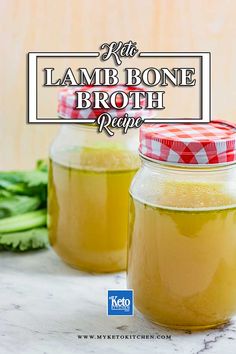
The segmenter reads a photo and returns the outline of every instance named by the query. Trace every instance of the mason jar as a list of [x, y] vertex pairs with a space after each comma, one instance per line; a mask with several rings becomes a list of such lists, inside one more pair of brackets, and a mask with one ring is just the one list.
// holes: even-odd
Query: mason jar
[[[66, 124], [62, 126], [50, 149], [50, 160], [48, 198], [49, 222], [48, 221], [50, 243], [59, 256], [67, 263], [74, 267], [87, 271], [100, 272], [112, 272], [125, 270], [127, 261], [127, 241], [129, 189], [130, 183], [140, 164], [138, 156], [138, 129], [130, 129], [127, 134], [123, 134], [121, 130], [115, 129], [112, 137], [104, 133], [98, 133], [97, 128], [94, 124]], [[90, 119], [97, 112], [89, 110], [75, 110], [74, 92], [81, 88], [66, 88], [59, 93], [58, 115], [63, 118], [79, 119], [84, 118]], [[141, 115], [137, 110], [132, 116]], [[96, 87], [96, 92], [100, 89]]]
[[207, 124], [178, 124], [142, 125], [140, 133], [140, 153], [142, 165], [132, 182], [130, 190], [129, 234], [128, 249], [128, 287], [133, 289], [136, 308], [152, 321], [164, 326], [183, 329], [203, 329], [217, 326], [228, 321], [236, 313], [236, 143], [236, 126], [230, 122], [213, 121]]

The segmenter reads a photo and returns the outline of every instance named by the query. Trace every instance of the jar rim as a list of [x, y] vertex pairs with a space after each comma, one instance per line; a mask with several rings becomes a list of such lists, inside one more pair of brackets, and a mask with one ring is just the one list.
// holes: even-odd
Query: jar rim
[[224, 162], [225, 163], [199, 164], [188, 164], [176, 162], [176, 163], [173, 162], [163, 161], [151, 158], [139, 152], [139, 155], [142, 161], [145, 161], [153, 163], [153, 165], [159, 165], [165, 168], [171, 168], [181, 170], [192, 170], [190, 171], [197, 170], [216, 170], [220, 169], [220, 170], [228, 168], [233, 167], [233, 165], [236, 165], [236, 161]]

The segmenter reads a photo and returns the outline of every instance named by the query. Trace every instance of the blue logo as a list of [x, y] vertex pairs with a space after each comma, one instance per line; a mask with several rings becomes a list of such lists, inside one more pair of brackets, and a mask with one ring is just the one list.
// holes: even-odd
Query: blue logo
[[133, 310], [133, 290], [108, 290], [108, 310], [107, 312], [108, 316], [133, 316], [134, 311]]

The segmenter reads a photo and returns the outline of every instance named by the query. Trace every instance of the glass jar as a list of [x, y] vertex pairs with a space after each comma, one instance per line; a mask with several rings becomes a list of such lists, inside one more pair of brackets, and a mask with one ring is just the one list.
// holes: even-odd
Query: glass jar
[[111, 138], [104, 134], [98, 134], [96, 128], [83, 125], [68, 125], [62, 127], [59, 134], [52, 145], [50, 155], [49, 184], [49, 235], [51, 244], [63, 260], [73, 266], [82, 269], [98, 272], [108, 272], [124, 270], [126, 265], [128, 211], [128, 191], [130, 183], [139, 165], [139, 160], [137, 154], [137, 130], [131, 130], [127, 136], [116, 130], [115, 135]]
[[66, 263], [84, 270], [98, 272], [111, 272], [124, 270], [126, 266], [127, 248], [128, 202], [128, 191], [130, 183], [140, 164], [137, 152], [138, 138], [138, 129], [132, 129], [125, 135], [118, 129], [112, 138], [103, 133], [98, 134], [97, 129], [93, 126], [69, 124], [62, 127], [58, 135], [51, 146], [48, 195], [49, 225], [49, 236], [52, 247]]
[[[232, 148], [227, 151], [227, 144], [221, 143], [221, 151], [218, 144], [223, 137], [217, 138], [210, 138], [212, 145], [208, 151], [210, 158], [207, 162], [203, 163], [204, 155], [200, 159], [200, 165], [196, 162], [191, 164], [183, 163], [183, 151], [180, 142], [190, 144], [191, 138], [184, 135], [178, 140], [171, 153], [166, 153], [166, 149], [170, 147], [176, 137], [175, 127], [169, 125], [166, 129], [167, 133], [162, 135], [157, 133], [155, 137], [144, 137], [148, 143], [140, 146], [142, 164], [141, 168], [135, 176], [130, 189], [130, 204], [128, 254], [128, 287], [134, 290], [135, 305], [149, 320], [164, 326], [183, 329], [197, 329], [213, 327], [226, 322], [236, 313], [236, 175], [235, 152], [235, 128], [230, 124]], [[211, 163], [217, 159], [225, 164]], [[200, 150], [193, 149], [195, 158]], [[213, 143], [218, 146], [218, 150], [213, 148]], [[184, 157], [189, 159], [190, 151]], [[161, 128], [156, 127], [156, 133]], [[211, 127], [204, 126], [206, 130]], [[199, 139], [202, 144], [204, 140]], [[222, 123], [222, 132], [224, 128]]]
[[[83, 120], [84, 123], [63, 125], [51, 147], [50, 156], [48, 203], [49, 217], [49, 236], [52, 247], [64, 261], [72, 266], [83, 270], [97, 272], [112, 272], [125, 270], [127, 261], [127, 242], [129, 186], [133, 177], [140, 165], [138, 154], [138, 129], [131, 129], [124, 135], [122, 130], [109, 127], [115, 133], [112, 137], [103, 132], [99, 134], [96, 124], [91, 123], [103, 113], [109, 113], [111, 117], [127, 115], [135, 118], [140, 116], [141, 110], [130, 111], [132, 104], [123, 109], [122, 96], [118, 93], [122, 90], [127, 93], [137, 90], [136, 87], [120, 85], [118, 86], [92, 86], [66, 87], [59, 91], [58, 100], [58, 115], [62, 118]], [[94, 108], [94, 91], [105, 91], [111, 94], [116, 94], [115, 98], [118, 109]], [[76, 92], [89, 93], [91, 98], [91, 107], [87, 108], [77, 109]], [[145, 107], [143, 99], [140, 107]]]

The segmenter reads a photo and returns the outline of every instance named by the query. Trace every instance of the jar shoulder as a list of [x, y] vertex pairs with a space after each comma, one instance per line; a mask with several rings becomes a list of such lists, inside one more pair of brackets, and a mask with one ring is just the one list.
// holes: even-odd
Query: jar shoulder
[[79, 127], [73, 129], [69, 128], [61, 129], [51, 146], [50, 151], [50, 159], [59, 164], [65, 166], [87, 170], [101, 171], [136, 170], [140, 167], [140, 162], [138, 154], [138, 138], [137, 134], [135, 135], [126, 136], [111, 138], [102, 133], [98, 134], [95, 128], [86, 129]]
[[130, 189], [130, 193], [133, 198], [145, 204], [149, 204], [155, 206], [174, 208], [189, 208], [193, 209], [219, 207], [227, 207], [236, 206], [236, 168], [227, 170], [207, 172], [195, 169], [190, 172], [183, 169], [179, 171], [170, 170], [161, 168], [153, 170], [143, 165], [134, 178]]

